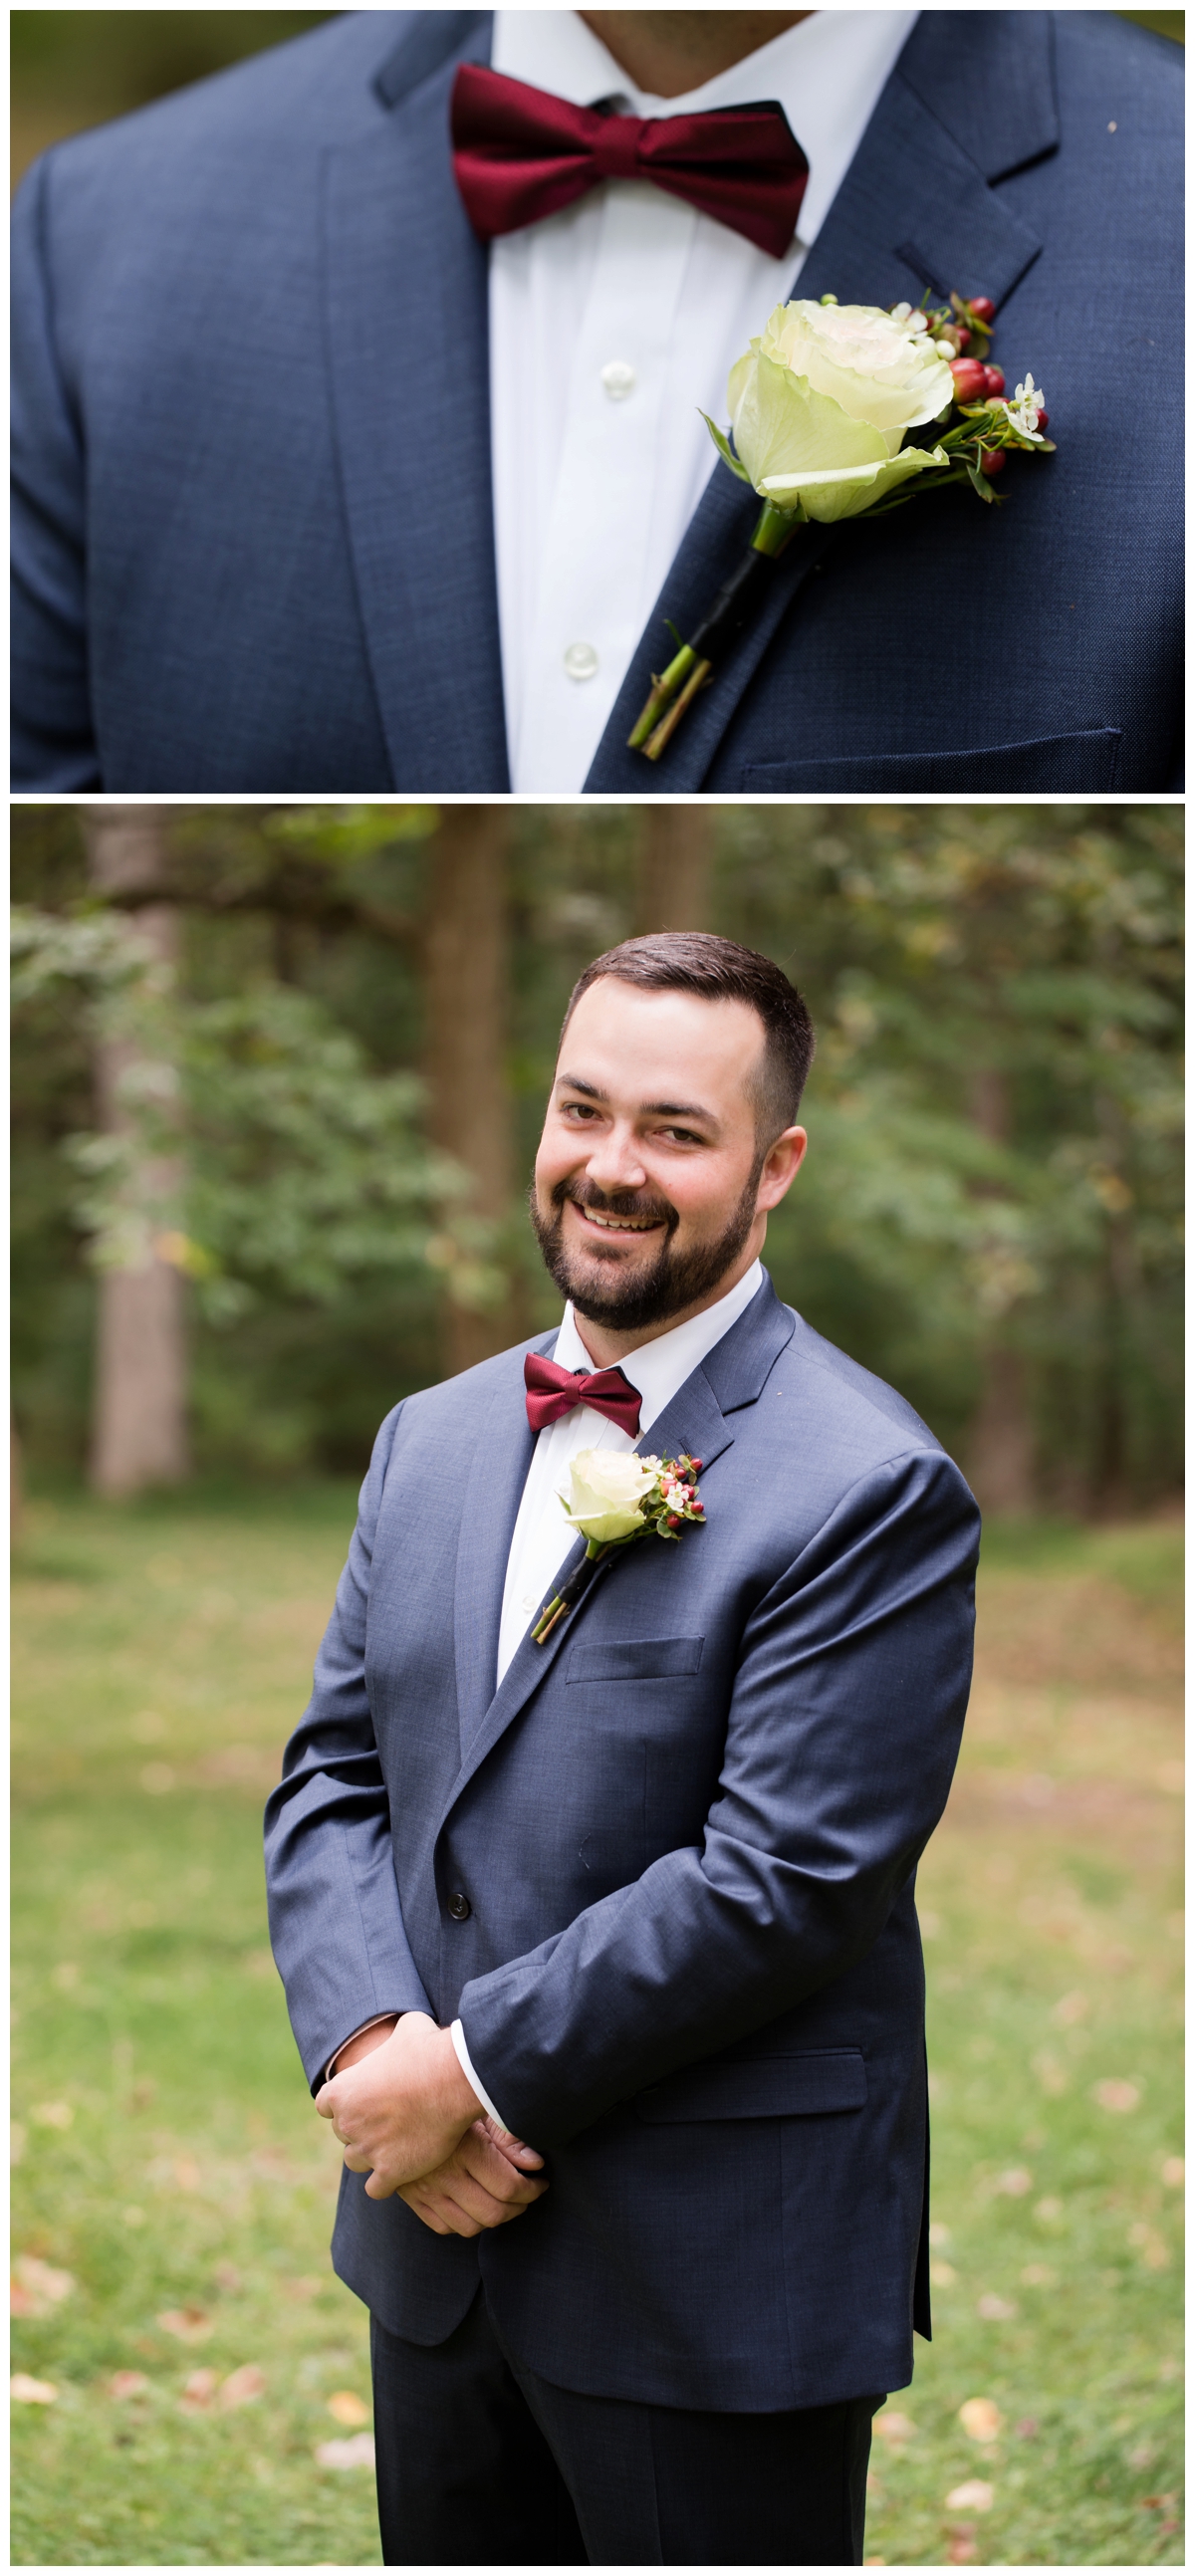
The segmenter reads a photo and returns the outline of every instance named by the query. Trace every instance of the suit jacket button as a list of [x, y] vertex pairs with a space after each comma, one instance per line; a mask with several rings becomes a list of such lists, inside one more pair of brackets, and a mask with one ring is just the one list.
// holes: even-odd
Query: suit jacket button
[[447, 1910], [454, 1921], [463, 1922], [471, 1916], [472, 1909], [469, 1900], [463, 1891], [457, 1890], [448, 1895]]

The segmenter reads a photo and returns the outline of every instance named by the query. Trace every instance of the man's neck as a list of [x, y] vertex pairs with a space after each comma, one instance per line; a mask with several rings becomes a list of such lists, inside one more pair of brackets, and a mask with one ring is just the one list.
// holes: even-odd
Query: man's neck
[[688, 93], [744, 59], [813, 13], [809, 12], [777, 13], [748, 11], [670, 11], [643, 12], [578, 12], [641, 93], [666, 99]]

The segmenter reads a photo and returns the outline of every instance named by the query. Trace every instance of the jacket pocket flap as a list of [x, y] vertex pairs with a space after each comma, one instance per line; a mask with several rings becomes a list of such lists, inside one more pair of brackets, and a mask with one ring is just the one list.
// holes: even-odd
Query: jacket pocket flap
[[671, 1638], [580, 1643], [573, 1649], [567, 1672], [568, 1683], [614, 1680], [653, 1679], [696, 1674], [700, 1666], [704, 1637], [691, 1635]]
[[709, 2063], [689, 2069], [638, 2095], [634, 2106], [641, 2119], [653, 2123], [810, 2115], [848, 2111], [863, 2107], [867, 2098], [866, 2065], [858, 2048], [802, 2052], [789, 2056]]
[[1064, 792], [1077, 789], [1112, 790], [1122, 736], [1118, 728], [1102, 727], [1079, 732], [944, 752], [870, 753], [745, 766], [741, 786], [746, 794], [820, 795], [827, 792], [901, 794], [918, 791], [940, 793], [964, 789], [996, 793], [1028, 789]]

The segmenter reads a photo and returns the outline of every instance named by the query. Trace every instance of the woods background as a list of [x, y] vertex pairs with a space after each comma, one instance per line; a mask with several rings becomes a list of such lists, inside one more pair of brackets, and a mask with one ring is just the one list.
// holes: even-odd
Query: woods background
[[793, 808], [120, 808], [19, 808], [12, 821], [19, 952], [15, 1036], [14, 1413], [31, 1473], [91, 1477], [108, 1493], [189, 1476], [361, 1471], [379, 1418], [401, 1395], [553, 1322], [560, 1302], [541, 1269], [522, 1208], [563, 1011], [573, 980], [593, 955], [636, 929], [711, 927], [775, 956], [807, 995], [819, 1041], [805, 1107], [812, 1143], [806, 1173], [770, 1226], [767, 1259], [782, 1297], [914, 1402], [996, 1512], [1113, 1516], [1157, 1504], [1180, 1480], [1180, 813], [1162, 807]]

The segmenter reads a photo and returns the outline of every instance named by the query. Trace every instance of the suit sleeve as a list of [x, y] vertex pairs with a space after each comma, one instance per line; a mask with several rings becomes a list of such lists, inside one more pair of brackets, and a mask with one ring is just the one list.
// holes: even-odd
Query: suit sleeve
[[678, 1849], [657, 1860], [639, 1880], [599, 1901], [541, 1947], [467, 1984], [459, 2008], [469, 2055], [518, 2134], [544, 2149], [562, 2143], [625, 2098], [786, 2012], [841, 1974], [869, 1951], [945, 1806], [970, 1687], [979, 1514], [958, 1469], [939, 1451], [919, 1451], [890, 1461], [855, 1486], [747, 1619], [731, 1703], [723, 1767], [701, 1846]]
[[385, 2014], [432, 2010], [407, 1943], [394, 1868], [388, 1801], [378, 1755], [365, 1681], [365, 1638], [374, 1533], [401, 1406], [383, 1423], [361, 1495], [358, 1521], [332, 1616], [317, 1658], [312, 1699], [285, 1752], [282, 1782], [266, 1803], [265, 1848], [271, 1941], [299, 2051], [313, 2092], [329, 2060], [353, 2032]]
[[86, 578], [86, 459], [82, 423], [69, 395], [56, 343], [51, 250], [52, 191], [55, 157], [51, 152], [36, 164], [19, 189], [13, 208], [12, 346], [12, 786], [19, 791], [58, 795], [102, 788], [88, 681]]

